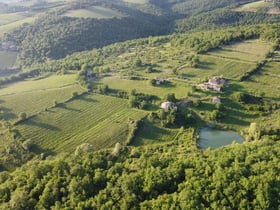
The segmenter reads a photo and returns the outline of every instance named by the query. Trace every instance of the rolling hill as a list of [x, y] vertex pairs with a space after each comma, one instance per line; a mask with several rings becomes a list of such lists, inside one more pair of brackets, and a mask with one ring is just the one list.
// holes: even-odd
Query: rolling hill
[[[91, 1], [31, 0], [25, 1], [0, 3], [0, 102], [0, 209], [16, 210], [27, 209], [279, 209], [280, 203], [279, 157], [280, 123], [280, 70], [280, 14], [271, 11], [277, 7], [268, 1], [204, 0], [97, 0]], [[219, 140], [219, 149], [206, 137], [210, 147], [205, 149], [200, 141], [206, 128]], [[233, 133], [235, 137], [227, 137], [227, 132]], [[224, 137], [218, 137], [219, 133], [224, 133]]]

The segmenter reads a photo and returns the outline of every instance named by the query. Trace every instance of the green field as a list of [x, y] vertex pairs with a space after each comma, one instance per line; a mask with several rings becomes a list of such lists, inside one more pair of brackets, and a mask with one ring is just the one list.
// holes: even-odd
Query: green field
[[251, 77], [250, 81], [245, 82], [247, 83], [242, 83], [243, 87], [250, 92], [259, 94], [262, 92], [264, 93], [266, 97], [268, 97], [272, 98], [276, 100], [280, 98], [280, 70], [279, 72], [280, 63], [278, 62], [268, 62], [258, 73]]
[[[16, 52], [12, 52], [0, 51], [0, 70], [6, 68], [10, 68], [16, 65], [17, 54]], [[0, 72], [0, 77], [1, 75], [1, 70]]]
[[266, 1], [262, 0], [260, 1], [256, 1], [251, 3], [245, 4], [235, 9], [235, 11], [246, 12], [256, 12], [261, 10], [265, 10], [266, 12], [275, 14], [279, 14], [279, 9], [275, 8], [272, 1]]
[[14, 22], [24, 19], [27, 17], [26, 14], [22, 13], [9, 13], [7, 14], [0, 14], [0, 26], [8, 24]]
[[218, 57], [230, 59], [235, 60], [242, 62], [249, 62], [247, 63], [253, 62], [257, 62], [263, 60], [268, 52], [271, 50], [272, 44], [259, 40], [248, 40], [243, 42], [230, 45], [222, 46], [221, 49], [212, 51], [206, 54], [213, 55], [214, 55]]
[[100, 83], [106, 84], [110, 87], [109, 88], [121, 90], [125, 90], [125, 91], [129, 92], [133, 89], [135, 89], [139, 92], [159, 96], [157, 97], [163, 98], [168, 93], [176, 93], [176, 97], [181, 98], [187, 97], [187, 93], [190, 89], [190, 85], [189, 87], [185, 82], [177, 82], [170, 80], [171, 82], [170, 84], [157, 86], [152, 86], [149, 82], [148, 80], [133, 80], [123, 79], [119, 77], [104, 77], [104, 78], [100, 80]]
[[32, 115], [46, 109], [47, 108], [53, 106], [54, 101], [63, 102], [67, 100], [72, 97], [73, 92], [81, 93], [85, 91], [85, 90], [75, 83], [75, 79], [76, 75], [74, 74], [72, 75], [54, 76], [46, 77], [48, 78], [32, 81], [25, 81], [11, 84], [1, 88], [0, 91], [0, 98], [1, 96], [0, 106], [2, 111], [3, 109], [5, 114], [1, 117], [6, 120], [16, 120], [19, 113], [24, 112], [28, 115]]
[[38, 151], [48, 151], [63, 152], [74, 151], [77, 146], [85, 142], [92, 144], [96, 150], [97, 149], [113, 146], [117, 142], [122, 142], [126, 140], [129, 118], [137, 120], [146, 115], [146, 112], [140, 110], [128, 109], [126, 100], [100, 95], [84, 95], [84, 96], [58, 107], [42, 113], [35, 117], [25, 122], [20, 124], [16, 127], [25, 139], [32, 139], [38, 147]]
[[8, 85], [1, 87], [0, 92], [0, 96], [10, 95], [15, 94], [20, 94], [26, 92], [33, 92], [41, 90], [46, 90], [55, 88], [59, 88], [75, 84], [76, 82], [75, 80], [77, 76], [74, 72], [73, 74], [59, 75], [52, 75], [45, 78], [40, 78], [33, 80], [27, 80], [15, 83], [12, 83]]
[[179, 130], [180, 129], [171, 129], [165, 128], [159, 125], [152, 123], [145, 119], [144, 124], [139, 131], [137, 137], [133, 140], [132, 145], [135, 146], [139, 146], [152, 144], [165, 142], [169, 142], [174, 139], [174, 138], [177, 134]]
[[107, 18], [121, 18], [125, 16], [121, 13], [112, 9], [100, 6], [92, 6], [86, 9], [83, 9], [71, 10], [63, 14], [66, 16], [70, 17], [89, 18], [96, 18], [100, 19]]

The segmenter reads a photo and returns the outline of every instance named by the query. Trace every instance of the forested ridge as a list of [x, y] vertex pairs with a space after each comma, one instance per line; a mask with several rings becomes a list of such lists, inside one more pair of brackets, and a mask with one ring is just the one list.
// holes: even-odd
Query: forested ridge
[[265, 142], [253, 142], [241, 145], [236, 144], [215, 150], [198, 151], [185, 147], [183, 142], [176, 142], [155, 146], [134, 148], [117, 145], [111, 150], [81, 153], [67, 157], [58, 157], [53, 159], [33, 161], [12, 173], [4, 172], [0, 174], [0, 200], [2, 209], [155, 209], [159, 208], [174, 209], [217, 209], [221, 208], [238, 209], [278, 209], [280, 200], [279, 159], [279, 142], [263, 141]]
[[[219, 28], [227, 26], [248, 25], [267, 23], [274, 23], [279, 21], [279, 15], [275, 14], [236, 12], [231, 8], [248, 1], [206, 1], [202, 0], [198, 1], [159, 1], [155, 0], [143, 5], [126, 4], [122, 2], [102, 2], [97, 0], [92, 2], [84, 1], [78, 3], [74, 2], [60, 9], [54, 9], [39, 18], [32, 24], [26, 25], [11, 32], [6, 34], [1, 41], [14, 41], [17, 45], [20, 54], [18, 60], [22, 66], [29, 66], [33, 63], [41, 63], [49, 59], [55, 59], [62, 58], [72, 53], [95, 48], [100, 48], [109, 44], [132, 39], [151, 36], [165, 35], [176, 32], [178, 33], [187, 32], [191, 30], [198, 30], [214, 28]], [[93, 5], [100, 5], [123, 13], [126, 17], [107, 19], [66, 17], [63, 14], [69, 10], [89, 7]]]

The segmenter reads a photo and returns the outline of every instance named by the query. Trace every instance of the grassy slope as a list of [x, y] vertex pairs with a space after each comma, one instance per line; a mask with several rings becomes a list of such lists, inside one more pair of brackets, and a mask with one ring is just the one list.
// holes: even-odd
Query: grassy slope
[[76, 74], [69, 75], [57, 76], [52, 76], [38, 80], [34, 80], [26, 81], [10, 84], [6, 86], [1, 88], [0, 92], [1, 102], [0, 101], [1, 108], [5, 113], [3, 117], [6, 120], [12, 120], [16, 119], [18, 114], [22, 112], [26, 112], [29, 115], [39, 112], [44, 109], [53, 105], [54, 99], [58, 102], [62, 102], [71, 98], [73, 92], [81, 93], [85, 90], [75, 83]]
[[[267, 9], [269, 13], [272, 10], [270, 9], [275, 9], [275, 8], [272, 2], [267, 2], [269, 1], [265, 2], [264, 0], [260, 0], [260, 1], [253, 2], [251, 3], [245, 4], [237, 8], [236, 11], [247, 12], [256, 12], [261, 9]], [[276, 12], [276, 13], [280, 13], [278, 12], [280, 11]]]
[[9, 24], [1, 25], [0, 28], [0, 37], [4, 35], [5, 33], [9, 32], [18, 27], [24, 24], [25, 23], [33, 23], [35, 21], [35, 17], [27, 17], [10, 23]]

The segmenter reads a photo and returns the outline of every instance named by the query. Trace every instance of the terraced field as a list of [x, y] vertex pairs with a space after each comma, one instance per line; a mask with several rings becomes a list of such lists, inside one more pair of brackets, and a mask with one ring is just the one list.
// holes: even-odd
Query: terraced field
[[77, 146], [84, 142], [91, 143], [95, 149], [98, 149], [111, 146], [118, 142], [125, 141], [128, 129], [128, 118], [139, 119], [146, 115], [146, 112], [140, 110], [128, 109], [126, 100], [100, 95], [84, 95], [75, 100], [42, 113], [31, 119], [18, 125], [17, 128], [25, 139], [32, 139], [38, 147], [37, 151], [46, 151], [63, 152], [74, 151]]

